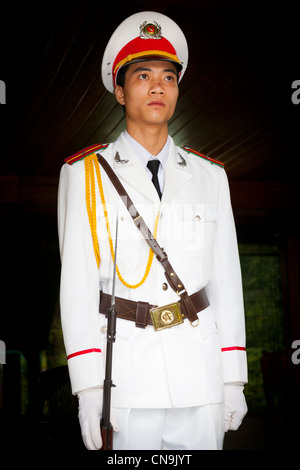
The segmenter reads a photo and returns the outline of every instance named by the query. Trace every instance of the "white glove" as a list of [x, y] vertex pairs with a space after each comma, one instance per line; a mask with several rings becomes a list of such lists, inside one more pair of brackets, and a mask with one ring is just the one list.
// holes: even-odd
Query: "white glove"
[[224, 385], [224, 391], [223, 414], [224, 432], [227, 432], [229, 430], [237, 430], [241, 424], [243, 419], [246, 414], [248, 409], [243, 391], [245, 387], [241, 384], [235, 383], [228, 383]]
[[[91, 388], [78, 393], [79, 405], [79, 411], [78, 416], [81, 429], [82, 438], [85, 445], [88, 450], [99, 450], [102, 446], [102, 440], [100, 428], [100, 421], [102, 416], [103, 394], [103, 388]], [[119, 430], [115, 417], [111, 415], [111, 422], [114, 431], [118, 432]]]

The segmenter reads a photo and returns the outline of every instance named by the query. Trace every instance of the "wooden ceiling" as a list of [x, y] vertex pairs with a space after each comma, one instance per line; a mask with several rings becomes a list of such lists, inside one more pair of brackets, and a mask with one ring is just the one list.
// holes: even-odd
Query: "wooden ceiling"
[[185, 33], [189, 46], [189, 66], [180, 86], [180, 95], [176, 112], [169, 125], [170, 133], [178, 145], [187, 145], [224, 162], [230, 180], [238, 189], [251, 184], [276, 185], [280, 190], [285, 187], [287, 200], [298, 184], [299, 151], [298, 134], [300, 109], [291, 102], [291, 83], [297, 79], [297, 16], [288, 1], [203, 1], [189, 0], [133, 1], [111, 0], [107, 2], [92, 0], [78, 2], [46, 1], [38, 3], [25, 2], [16, 9], [11, 5], [5, 5], [5, 23], [1, 33], [1, 79], [6, 82], [7, 104], [1, 107], [1, 149], [0, 174], [11, 199], [21, 179], [31, 194], [39, 189], [46, 200], [45, 183], [51, 181], [50, 198], [55, 199], [57, 179], [64, 158], [91, 144], [113, 141], [125, 127], [123, 113], [113, 96], [103, 88], [100, 72], [102, 54], [110, 36], [121, 21], [137, 11], [154, 10], [164, 13], [176, 21]]

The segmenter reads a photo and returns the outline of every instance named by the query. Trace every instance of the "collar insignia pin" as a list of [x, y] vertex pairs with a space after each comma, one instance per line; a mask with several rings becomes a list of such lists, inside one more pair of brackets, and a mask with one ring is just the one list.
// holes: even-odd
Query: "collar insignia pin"
[[115, 162], [119, 164], [123, 165], [129, 162], [129, 160], [127, 159], [121, 159], [118, 151], [117, 151], [114, 158]]
[[178, 155], [180, 159], [180, 161], [176, 163], [179, 163], [177, 164], [183, 167], [185, 167], [187, 164], [186, 160], [182, 156], [179, 152]]

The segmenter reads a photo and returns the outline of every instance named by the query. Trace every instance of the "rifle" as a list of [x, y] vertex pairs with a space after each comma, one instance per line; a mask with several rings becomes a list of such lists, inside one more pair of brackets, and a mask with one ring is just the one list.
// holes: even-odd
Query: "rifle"
[[116, 322], [115, 293], [116, 271], [117, 246], [118, 234], [118, 217], [117, 215], [116, 223], [115, 246], [113, 280], [111, 302], [111, 306], [106, 313], [107, 323], [107, 336], [106, 359], [106, 364], [104, 384], [102, 418], [100, 424], [102, 440], [102, 446], [101, 450], [113, 450], [113, 428], [110, 420], [111, 398], [111, 388], [115, 386], [112, 381], [112, 365], [113, 343], [115, 342], [116, 334]]

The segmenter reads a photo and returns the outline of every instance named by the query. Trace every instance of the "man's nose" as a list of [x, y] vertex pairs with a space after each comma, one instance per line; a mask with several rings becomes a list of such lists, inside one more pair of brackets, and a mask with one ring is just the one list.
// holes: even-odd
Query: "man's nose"
[[165, 94], [165, 91], [163, 86], [160, 81], [158, 81], [154, 83], [150, 89], [150, 94]]

